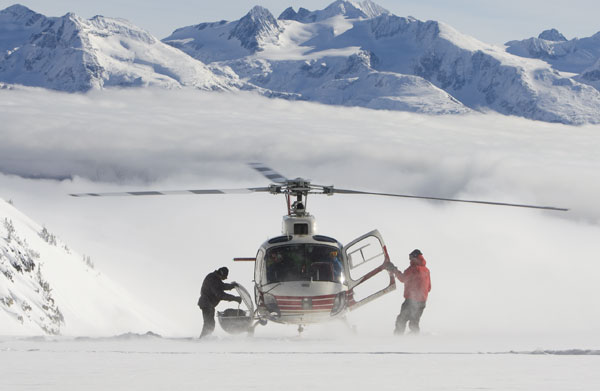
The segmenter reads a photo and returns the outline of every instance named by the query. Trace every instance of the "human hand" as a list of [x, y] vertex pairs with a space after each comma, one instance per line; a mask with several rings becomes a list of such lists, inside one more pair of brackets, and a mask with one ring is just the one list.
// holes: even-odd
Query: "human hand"
[[237, 297], [233, 300], [235, 301], [239, 304], [241, 304], [242, 300], [241, 297]]

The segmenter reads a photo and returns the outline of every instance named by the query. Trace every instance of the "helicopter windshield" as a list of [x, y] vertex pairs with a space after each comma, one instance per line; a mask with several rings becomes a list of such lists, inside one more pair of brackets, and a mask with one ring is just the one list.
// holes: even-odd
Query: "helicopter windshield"
[[265, 259], [266, 259], [267, 283], [294, 281], [318, 281], [343, 282], [343, 265], [341, 261], [341, 254], [339, 249], [331, 246], [314, 244], [292, 244], [272, 248], [268, 250]]

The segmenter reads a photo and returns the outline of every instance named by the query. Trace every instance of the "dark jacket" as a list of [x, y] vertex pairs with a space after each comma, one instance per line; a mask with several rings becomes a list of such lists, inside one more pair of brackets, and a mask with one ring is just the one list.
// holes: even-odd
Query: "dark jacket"
[[206, 275], [201, 288], [201, 295], [198, 302], [199, 308], [215, 308], [221, 300], [230, 301], [236, 301], [236, 296], [225, 293], [226, 290], [230, 290], [235, 288], [234, 284], [223, 283], [217, 270]]
[[400, 281], [404, 283], [404, 298], [420, 302], [426, 302], [429, 293], [431, 289], [430, 271], [426, 266], [426, 262], [423, 256], [419, 255], [417, 259], [413, 261], [411, 259], [411, 264], [404, 272], [396, 271], [395, 274]]

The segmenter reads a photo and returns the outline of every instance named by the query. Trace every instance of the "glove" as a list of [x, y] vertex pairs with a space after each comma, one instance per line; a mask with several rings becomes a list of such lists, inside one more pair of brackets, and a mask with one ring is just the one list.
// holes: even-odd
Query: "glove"
[[388, 271], [393, 272], [397, 271], [397, 267], [392, 263], [391, 262], [387, 264], [383, 267]]
[[235, 301], [239, 304], [241, 304], [242, 300], [241, 297], [235, 297], [234, 301]]
[[234, 281], [235, 282], [230, 283], [233, 285], [234, 288], [235, 286], [236, 288], [240, 285], [238, 283]]

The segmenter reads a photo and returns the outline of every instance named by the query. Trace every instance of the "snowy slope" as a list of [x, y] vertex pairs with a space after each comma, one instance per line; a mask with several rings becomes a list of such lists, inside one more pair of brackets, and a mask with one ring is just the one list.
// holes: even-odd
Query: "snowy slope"
[[534, 37], [523, 40], [515, 40], [506, 43], [506, 51], [519, 56], [544, 60], [550, 64], [556, 69], [561, 71], [575, 73], [581, 73], [587, 68], [595, 64], [600, 58], [600, 32], [590, 37], [580, 38], [575, 38], [568, 41], [558, 30], [552, 29], [542, 32], [538, 37]]
[[98, 16], [85, 20], [71, 13], [59, 18], [48, 18], [19, 5], [14, 5], [0, 12], [0, 51], [5, 53], [0, 59], [0, 81], [70, 91], [80, 91], [111, 86], [157, 86], [167, 88], [190, 86], [207, 90], [236, 89], [240, 84], [235, 74], [226, 68], [210, 67], [161, 42], [145, 31], [124, 20]]
[[540, 59], [546, 62], [558, 71], [576, 74], [573, 78], [579, 82], [588, 84], [600, 91], [600, 32], [597, 33], [590, 37], [580, 38], [576, 38], [568, 40], [559, 32], [555, 29], [543, 31], [539, 36], [523, 40], [517, 40], [506, 43], [506, 47], [507, 52], [523, 57]]
[[278, 22], [266, 8], [256, 6], [241, 19], [234, 22], [228, 22], [224, 21], [212, 23], [204, 23], [175, 30], [166, 41], [169, 45], [182, 49], [194, 57], [204, 62], [221, 61], [246, 56], [262, 49], [265, 44], [277, 41], [281, 28]]
[[332, 3], [323, 10], [311, 11], [301, 7], [297, 13], [290, 7], [283, 11], [279, 18], [285, 20], [294, 20], [305, 23], [315, 22], [325, 20], [332, 17], [341, 16], [348, 19], [367, 18], [372, 18], [389, 13], [389, 11], [370, 0], [360, 1], [362, 2], [337, 0]]
[[90, 258], [76, 253], [47, 229], [38, 225], [5, 201], [0, 200], [0, 334], [34, 335], [40, 334], [101, 335], [110, 335], [132, 331], [162, 330], [160, 326], [150, 320], [145, 309], [103, 275], [95, 269]]
[[[259, 88], [265, 95], [320, 102], [330, 104], [411, 111], [438, 114], [467, 112], [471, 111], [451, 96], [428, 81], [416, 76], [378, 70], [374, 64], [379, 60], [369, 51], [361, 50], [359, 41], [330, 50], [327, 43], [337, 34], [342, 34], [356, 22], [380, 15], [388, 15], [387, 11], [370, 1], [360, 3], [337, 1], [324, 10], [300, 14], [303, 18], [288, 8], [277, 21], [269, 11], [261, 7], [255, 7], [239, 21], [208, 23], [178, 29], [163, 41], [180, 49], [203, 62], [214, 62], [232, 68], [242, 79]], [[286, 15], [301, 21], [282, 19]]]
[[320, 11], [288, 8], [277, 19], [265, 8], [256, 6], [238, 21], [206, 23], [180, 28], [161, 42], [143, 30], [124, 20], [97, 16], [86, 21], [71, 13], [59, 18], [46, 17], [17, 4], [0, 12], [0, 82], [49, 88], [66, 91], [83, 91], [113, 86], [157, 86], [165, 88], [188, 86], [206, 90], [257, 90], [265, 96], [314, 101], [329, 104], [441, 114], [491, 110], [538, 120], [571, 124], [600, 123], [600, 33], [588, 38], [568, 41], [556, 30], [545, 31], [537, 38], [509, 43], [508, 49], [485, 44], [442, 23], [395, 16], [370, 0], [358, 2], [337, 0]]
[[[544, 62], [507, 54], [503, 48], [492, 46], [465, 35], [442, 23], [395, 16], [371, 2], [336, 1], [323, 10], [315, 11], [286, 9], [279, 18], [275, 29], [262, 29], [260, 34], [254, 34], [252, 29], [245, 30], [252, 36], [242, 38], [231, 33], [241, 21], [204, 24], [180, 29], [162, 41], [178, 47], [197, 59], [229, 66], [245, 80], [278, 95], [327, 103], [435, 113], [461, 112], [490, 109], [506, 114], [553, 122], [576, 124], [600, 121], [600, 93], [577, 80], [563, 75]], [[272, 24], [273, 17], [262, 10], [260, 25]], [[252, 50], [245, 50], [243, 43], [246, 39], [258, 43]], [[351, 68], [360, 63], [360, 71], [347, 72]]]

